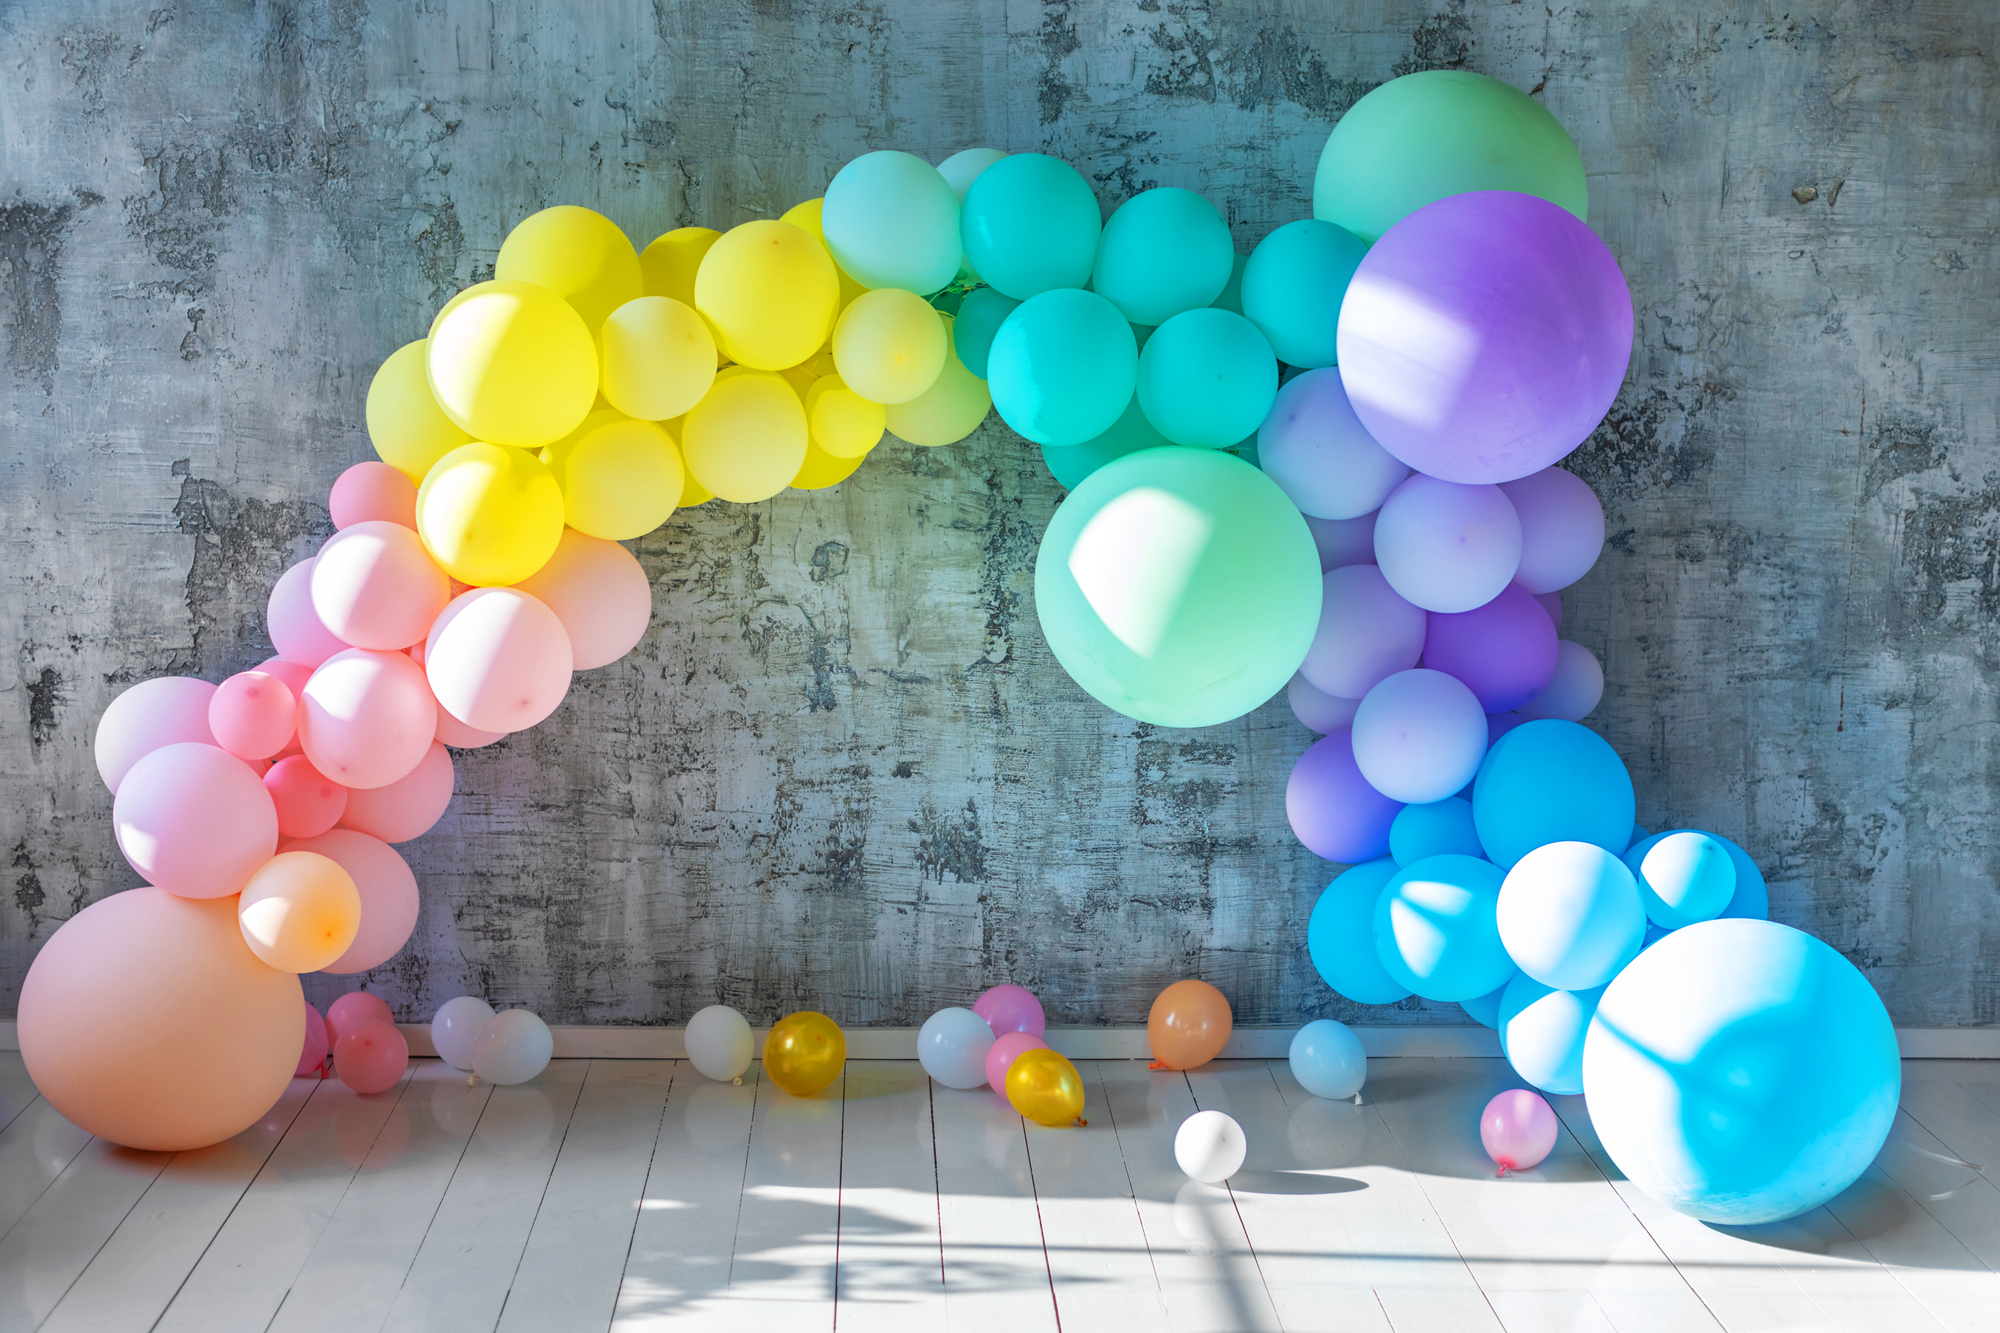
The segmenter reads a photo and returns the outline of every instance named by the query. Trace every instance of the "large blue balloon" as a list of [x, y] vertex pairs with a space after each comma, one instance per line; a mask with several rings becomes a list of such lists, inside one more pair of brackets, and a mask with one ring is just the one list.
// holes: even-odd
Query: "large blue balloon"
[[1626, 855], [1628, 865], [1632, 864], [1632, 857], [1644, 857], [1654, 844], [1671, 833], [1697, 831], [1721, 843], [1728, 852], [1736, 874], [1736, 890], [1728, 905], [1719, 915], [1723, 919], [1768, 919], [1769, 913], [1767, 884], [1761, 870], [1742, 847], [1727, 838], [1709, 831], [1678, 829], [1641, 837], [1635, 841]]
[[1604, 989], [1600, 987], [1580, 992], [1549, 988], [1525, 974], [1518, 975], [1503, 991], [1496, 1024], [1510, 1062], [1523, 1079], [1544, 1092], [1573, 1096], [1583, 1091], [1582, 1064], [1586, 1034]]
[[1389, 975], [1376, 953], [1373, 940], [1373, 914], [1383, 886], [1398, 872], [1394, 861], [1384, 858], [1352, 866], [1334, 879], [1321, 894], [1309, 918], [1307, 940], [1309, 956], [1316, 970], [1331, 988], [1348, 999], [1365, 1004], [1389, 1004], [1405, 998], [1412, 992]]
[[1586, 841], [1617, 854], [1625, 852], [1634, 823], [1635, 797], [1629, 773], [1609, 743], [1575, 722], [1545, 718], [1516, 726], [1492, 745], [1475, 781], [1473, 800], [1476, 829], [1481, 843], [1494, 862], [1507, 869], [1534, 848], [1558, 841]]
[[1503, 874], [1491, 863], [1463, 855], [1442, 855], [1428, 858], [1400, 871], [1385, 884], [1374, 909], [1374, 946], [1385, 970], [1400, 985], [1428, 1000], [1461, 1001], [1487, 995], [1517, 970], [1502, 945], [1495, 916]]
[[1900, 1094], [1900, 1052], [1889, 1016], [1868, 980], [1840, 954], [1817, 939], [1775, 922], [1723, 918], [1678, 929], [1642, 953], [1606, 988], [1584, 1044], [1583, 1083], [1594, 1127], [1615, 1164], [1648, 1194], [1681, 1212], [1712, 1223], [1755, 1224], [1791, 1218], [1829, 1200], [1858, 1178], [1887, 1140]]

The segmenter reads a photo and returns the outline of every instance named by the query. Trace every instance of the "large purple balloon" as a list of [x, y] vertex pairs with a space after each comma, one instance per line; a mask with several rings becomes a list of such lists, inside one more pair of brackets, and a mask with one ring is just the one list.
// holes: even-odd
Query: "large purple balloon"
[[1337, 369], [1328, 367], [1306, 371], [1288, 380], [1279, 391], [1257, 434], [1257, 461], [1264, 472], [1273, 478], [1305, 515], [1324, 519], [1352, 519], [1374, 512], [1410, 470], [1369, 436], [1351, 407]]
[[1520, 560], [1522, 537], [1519, 519], [1504, 492], [1498, 486], [1456, 484], [1418, 473], [1398, 486], [1378, 513], [1374, 536], [1377, 563], [1391, 587], [1409, 602], [1431, 612], [1467, 612], [1492, 600], [1512, 581]]
[[1632, 347], [1634, 309], [1616, 259], [1590, 229], [1567, 210], [1531, 195], [1482, 190], [1444, 198], [1411, 213], [1382, 236], [1361, 262], [1344, 299], [1337, 326], [1338, 367], [1357, 416], [1383, 448], [1421, 472], [1461, 483], [1494, 483], [1519, 479], [1557, 462], [1585, 439], [1610, 409], [1624, 377]]
[[1321, 615], [1316, 633], [1298, 673], [1315, 687], [1335, 697], [1359, 700], [1381, 679], [1415, 665], [1422, 650], [1427, 627], [1425, 613], [1393, 590], [1377, 565], [1357, 563], [1324, 573]]
[[1605, 540], [1605, 520], [1601, 503], [1591, 486], [1570, 472], [1552, 467], [1500, 486], [1514, 506], [1522, 528], [1523, 547], [1515, 581], [1533, 594], [1551, 594], [1579, 580], [1595, 564]]
[[1527, 590], [1512, 583], [1492, 601], [1471, 611], [1459, 613], [1431, 613], [1424, 649], [1424, 666], [1449, 674], [1469, 687], [1486, 713], [1503, 713], [1523, 707], [1548, 685], [1556, 670], [1558, 657], [1557, 632], [1548, 615]]
[[1327, 860], [1350, 864], [1371, 860], [1388, 854], [1390, 828], [1403, 804], [1380, 794], [1363, 778], [1354, 758], [1351, 732], [1344, 730], [1326, 736], [1304, 752], [1292, 771], [1286, 790], [1286, 808], [1294, 833], [1307, 848]]

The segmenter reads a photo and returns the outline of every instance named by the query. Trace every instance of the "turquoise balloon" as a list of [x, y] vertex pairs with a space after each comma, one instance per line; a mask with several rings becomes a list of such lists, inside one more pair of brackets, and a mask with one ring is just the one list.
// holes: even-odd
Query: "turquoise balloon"
[[1022, 303], [990, 287], [982, 287], [965, 294], [957, 308], [953, 330], [953, 348], [965, 368], [980, 379], [988, 378], [988, 357], [993, 340], [1004, 320]]
[[966, 193], [959, 223], [966, 256], [983, 280], [1003, 294], [1021, 301], [1059, 288], [1081, 288], [1088, 284], [1102, 229], [1102, 214], [1095, 194], [1080, 173], [1057, 158], [1037, 153], [1016, 153], [995, 162], [978, 175]]
[[1735, 873], [1735, 890], [1726, 908], [1717, 915], [1724, 919], [1767, 919], [1769, 915], [1768, 890], [1765, 878], [1760, 869], [1743, 848], [1728, 838], [1705, 830], [1669, 830], [1661, 834], [1640, 837], [1626, 854], [1629, 866], [1633, 855], [1644, 856], [1654, 843], [1674, 832], [1700, 832], [1720, 843], [1729, 854]]
[[1173, 443], [1202, 448], [1229, 448], [1254, 435], [1272, 406], [1278, 388], [1278, 371], [1270, 345], [1247, 318], [1214, 307], [1184, 311], [1161, 324], [1147, 341], [1138, 365], [1138, 394], [1141, 407], [1156, 429]]
[[1384, 858], [1354, 866], [1337, 876], [1321, 894], [1308, 918], [1307, 939], [1309, 958], [1321, 977], [1336, 993], [1361, 1004], [1390, 1004], [1408, 997], [1410, 990], [1396, 981], [1385, 969], [1373, 946], [1373, 914], [1382, 889], [1398, 870], [1392, 859]]
[[1223, 309], [1238, 314], [1243, 314], [1242, 291], [1243, 278], [1249, 257], [1236, 253], [1233, 258], [1231, 275], [1223, 290], [1211, 304], [1214, 308]]
[[1103, 297], [1076, 289], [1058, 289], [1028, 299], [1006, 317], [994, 337], [987, 357], [988, 385], [996, 409], [1009, 427], [1036, 444], [1065, 446], [1083, 444], [1110, 429], [1130, 402], [1136, 386], [1138, 354], [1130, 326]]
[[1582, 992], [1552, 989], [1521, 973], [1503, 991], [1496, 1024], [1509, 1061], [1524, 1080], [1546, 1093], [1575, 1096], [1583, 1091], [1582, 1066], [1586, 1034], [1603, 992], [1603, 986]]
[[1331, 367], [1337, 362], [1336, 339], [1339, 310], [1349, 284], [1369, 246], [1346, 229], [1325, 221], [1307, 219], [1289, 223], [1270, 233], [1254, 250], [1242, 275], [1241, 312], [1265, 335], [1278, 359], [1289, 365], [1304, 368]]
[[1390, 855], [1400, 865], [1406, 866], [1435, 855], [1454, 854], [1483, 858], [1484, 852], [1477, 839], [1471, 802], [1455, 796], [1434, 803], [1406, 805], [1396, 817], [1390, 828]]
[[1475, 825], [1481, 844], [1496, 864], [1509, 869], [1532, 849], [1557, 841], [1588, 842], [1617, 854], [1624, 852], [1634, 823], [1635, 795], [1629, 773], [1609, 743], [1575, 722], [1543, 718], [1514, 727], [1491, 746], [1475, 780], [1473, 794]]
[[1509, 979], [1516, 969], [1501, 943], [1495, 916], [1502, 876], [1498, 868], [1486, 861], [1459, 854], [1431, 857], [1399, 871], [1385, 884], [1374, 910], [1372, 931], [1376, 952], [1393, 980], [1427, 1000], [1460, 1002], [1489, 994]]
[[845, 164], [828, 185], [822, 206], [821, 227], [828, 250], [843, 270], [866, 288], [901, 288], [926, 297], [946, 287], [957, 273], [963, 255], [959, 233], [959, 204], [954, 190], [937, 169], [923, 159], [907, 153], [886, 150], [867, 153]]
[[1685, 1214], [1719, 1225], [1752, 1225], [1792, 1218], [1831, 1199], [1855, 1181], [1877, 1156], [1893, 1126], [1900, 1090], [1900, 1052], [1889, 1016], [1869, 981], [1833, 948], [1792, 928], [1760, 920], [1724, 919], [1683, 927], [1646, 949], [1605, 989], [1585, 1040], [1581, 1078], [1594, 1129], [1615, 1164], [1645, 1193]]
[[1141, 449], [1161, 447], [1171, 444], [1149, 422], [1140, 408], [1135, 394], [1133, 400], [1108, 431], [1082, 444], [1074, 446], [1042, 446], [1043, 458], [1050, 471], [1066, 489], [1074, 490], [1087, 476], [1110, 461]]
[[[1099, 468], [1077, 487], [1049, 520], [1036, 557], [1034, 596], [1042, 631], [1055, 658], [1083, 690], [1118, 713], [1162, 727], [1204, 727], [1234, 719], [1265, 703], [1285, 685], [1304, 657], [1318, 627], [1323, 583], [1310, 530], [1280, 488], [1259, 470], [1220, 452], [1168, 447], [1130, 453]], [[1001, 331], [1003, 344], [1014, 321], [1052, 293], [1026, 303]], [[995, 343], [995, 398], [998, 402], [1000, 343]]]
[[1206, 198], [1187, 190], [1169, 187], [1144, 191], [1124, 202], [1105, 223], [1091, 275], [1092, 288], [1112, 302], [1133, 324], [1158, 325], [1184, 311], [1209, 306], [1221, 296], [1233, 271], [1235, 255], [1227, 224]]

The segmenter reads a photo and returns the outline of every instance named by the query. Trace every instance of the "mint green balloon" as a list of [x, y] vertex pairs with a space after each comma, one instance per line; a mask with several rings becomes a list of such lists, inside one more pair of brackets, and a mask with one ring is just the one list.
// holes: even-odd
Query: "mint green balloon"
[[1330, 133], [1317, 167], [1313, 197], [1313, 216], [1343, 227], [1371, 244], [1400, 219], [1438, 199], [1474, 191], [1502, 190], [1536, 195], [1587, 221], [1588, 190], [1580, 155], [1565, 129], [1545, 107], [1511, 85], [1484, 75], [1441, 69], [1404, 75], [1371, 91], [1345, 113]]
[[1185, 311], [1156, 328], [1139, 359], [1137, 397], [1148, 420], [1165, 438], [1178, 445], [1214, 449], [1229, 448], [1255, 434], [1272, 407], [1278, 385], [1278, 368], [1270, 343], [1247, 318], [1213, 307]]
[[1008, 426], [1035, 444], [1064, 446], [1082, 444], [1110, 429], [1130, 402], [1136, 385], [1138, 354], [1132, 328], [1109, 302], [1090, 292], [1067, 287], [1033, 296], [1007, 315], [994, 336], [987, 357], [987, 379], [994, 406]]
[[1236, 255], [1226, 222], [1206, 198], [1187, 190], [1169, 187], [1146, 190], [1122, 203], [1105, 224], [1091, 276], [1092, 289], [1113, 303], [1134, 324], [1159, 325], [1182, 311], [1209, 306], [1221, 296], [1231, 276]]
[[1280, 362], [1303, 368], [1323, 368], [1337, 364], [1336, 336], [1340, 307], [1348, 286], [1369, 246], [1343, 227], [1317, 219], [1301, 219], [1275, 229], [1254, 249], [1244, 273], [1241, 289], [1242, 312], [1266, 337]]
[[1076, 446], [1043, 446], [1043, 458], [1051, 473], [1065, 488], [1073, 490], [1090, 474], [1115, 459], [1142, 449], [1165, 446], [1171, 443], [1150, 424], [1139, 405], [1135, 394], [1133, 400], [1109, 430], [1091, 440]]
[[957, 274], [963, 255], [960, 238], [958, 199], [952, 187], [933, 165], [911, 154], [887, 150], [867, 153], [844, 165], [827, 186], [821, 211], [822, 230], [828, 250], [842, 269], [866, 288], [900, 288], [927, 297], [947, 286]]
[[1313, 641], [1320, 615], [1322, 580], [1310, 531], [1283, 491], [1263, 473], [1226, 453], [1169, 446], [1127, 454], [1094, 471], [1058, 507], [1042, 538], [1035, 569], [1036, 611], [1046, 640], [1059, 663], [1084, 691], [1118, 713], [1163, 727], [1204, 727], [1234, 719], [1263, 704], [1285, 686]]
[[971, 373], [981, 379], [987, 378], [989, 349], [1001, 323], [1022, 303], [990, 287], [981, 287], [965, 294], [957, 307], [954, 329], [954, 349], [960, 360]]
[[1088, 281], [1103, 225], [1096, 195], [1079, 172], [1057, 158], [1037, 153], [1019, 153], [1000, 159], [984, 169], [965, 192], [960, 227], [966, 257], [986, 283], [1018, 301], [1059, 288], [1082, 288]]

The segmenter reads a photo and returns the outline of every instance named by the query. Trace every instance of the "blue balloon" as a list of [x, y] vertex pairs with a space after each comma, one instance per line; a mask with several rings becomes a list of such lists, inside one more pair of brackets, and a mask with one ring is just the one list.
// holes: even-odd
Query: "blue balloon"
[[971, 1009], [951, 1007], [939, 1011], [926, 1020], [919, 1032], [917, 1042], [920, 1063], [930, 1077], [950, 1088], [969, 1089], [984, 1086], [986, 1082], [985, 1059], [996, 1038], [986, 1021]]
[[959, 218], [965, 256], [984, 281], [1011, 298], [1024, 301], [1049, 290], [1083, 287], [1089, 280], [1102, 229], [1101, 211], [1094, 192], [1081, 174], [1062, 160], [1040, 153], [1017, 153], [998, 160], [981, 172], [967, 189]]
[[953, 328], [953, 349], [967, 369], [978, 378], [988, 378], [988, 357], [993, 340], [1003, 321], [1022, 303], [990, 287], [982, 287], [965, 294], [958, 307]]
[[1505, 877], [1498, 908], [1498, 926], [1504, 946], [1521, 971], [1546, 986], [1580, 991], [1605, 985], [1641, 950], [1648, 919], [1632, 873], [1618, 857], [1598, 846], [1580, 842], [1558, 842], [1535, 849], [1518, 861]]
[[1374, 945], [1385, 971], [1396, 983], [1428, 1000], [1461, 1001], [1486, 995], [1506, 981], [1516, 969], [1501, 942], [1495, 916], [1503, 874], [1491, 863], [1460, 854], [1430, 857], [1398, 872], [1385, 884], [1375, 905], [1373, 928]]
[[1042, 452], [1045, 465], [1066, 489], [1073, 490], [1088, 476], [1102, 466], [1126, 454], [1149, 448], [1163, 447], [1170, 444], [1146, 419], [1135, 397], [1114, 424], [1102, 434], [1081, 444], [1072, 446], [1043, 445]]
[[1579, 992], [1550, 988], [1521, 973], [1506, 988], [1500, 1004], [1497, 1025], [1507, 1057], [1523, 1079], [1544, 1092], [1572, 1096], [1583, 1091], [1582, 1064], [1586, 1034], [1604, 987]]
[[1005, 318], [995, 335], [988, 356], [988, 384], [996, 410], [1012, 429], [1038, 445], [1081, 445], [1110, 429], [1131, 402], [1136, 387], [1138, 354], [1131, 326], [1100, 296], [1081, 290], [1059, 288], [1028, 299]]
[[1635, 797], [1629, 773], [1611, 746], [1586, 728], [1569, 721], [1542, 718], [1516, 726], [1492, 745], [1475, 780], [1473, 802], [1476, 828], [1482, 845], [1496, 864], [1508, 869], [1534, 848], [1558, 841], [1589, 842], [1614, 853], [1625, 852], [1634, 823]]
[[1340, 226], [1315, 218], [1286, 223], [1267, 235], [1254, 250], [1243, 273], [1240, 298], [1243, 313], [1265, 334], [1279, 359], [1293, 366], [1308, 368], [1332, 367], [1336, 362], [1337, 315], [1351, 279], [1368, 249], [1367, 243]]
[[1434, 855], [1455, 854], [1477, 857], [1485, 856], [1475, 833], [1471, 802], [1455, 796], [1425, 804], [1407, 805], [1397, 816], [1390, 829], [1390, 855], [1401, 867]]
[[1830, 946], [1790, 927], [1762, 921], [1723, 918], [1682, 928], [1644, 952], [1607, 987], [1586, 1037], [1582, 1078], [1594, 1128], [1614, 1163], [1645, 1192], [1678, 1211], [1715, 1224], [1751, 1225], [1795, 1217], [1833, 1198], [1859, 1177], [1880, 1151], [1893, 1124], [1900, 1092], [1900, 1053], [1890, 1017], [1867, 978]]
[[1227, 224], [1208, 199], [1185, 189], [1170, 187], [1145, 190], [1120, 204], [1105, 224], [1091, 275], [1091, 288], [1106, 297], [1134, 324], [1157, 325], [1184, 311], [1209, 306], [1221, 297], [1234, 270], [1235, 251]]
[[1157, 327], [1146, 341], [1139, 363], [1136, 394], [1148, 419], [1169, 441], [1191, 447], [1228, 448], [1254, 436], [1271, 408], [1278, 388], [1277, 363], [1265, 338], [1246, 318], [1214, 307], [1185, 311]]
[[1670, 830], [1664, 833], [1638, 839], [1627, 854], [1643, 856], [1657, 840], [1676, 832], [1700, 832], [1722, 844], [1729, 853], [1736, 875], [1736, 889], [1728, 905], [1718, 916], [1723, 919], [1768, 919], [1769, 913], [1767, 885], [1762, 872], [1744, 849], [1726, 837], [1706, 830]]
[[1645, 840], [1645, 848], [1628, 851], [1624, 859], [1635, 878], [1649, 919], [1672, 929], [1717, 917], [1729, 904], [1737, 887], [1733, 859], [1720, 840], [1700, 832], [1685, 829]]
[[1319, 1019], [1305, 1025], [1293, 1038], [1289, 1048], [1290, 1069], [1300, 1085], [1317, 1098], [1344, 1099], [1354, 1097], [1364, 1084], [1367, 1073], [1367, 1059], [1360, 1040], [1346, 1025], [1330, 1019]]
[[1398, 872], [1394, 861], [1384, 858], [1353, 866], [1335, 878], [1321, 894], [1309, 918], [1307, 940], [1309, 956], [1316, 970], [1330, 987], [1344, 997], [1362, 1004], [1390, 1004], [1405, 998], [1412, 992], [1392, 979], [1377, 955], [1373, 940], [1373, 914], [1383, 886]]
[[1485, 995], [1460, 1002], [1460, 1007], [1477, 1022], [1484, 1026], [1497, 1029], [1501, 1001], [1506, 989], [1505, 985]]

